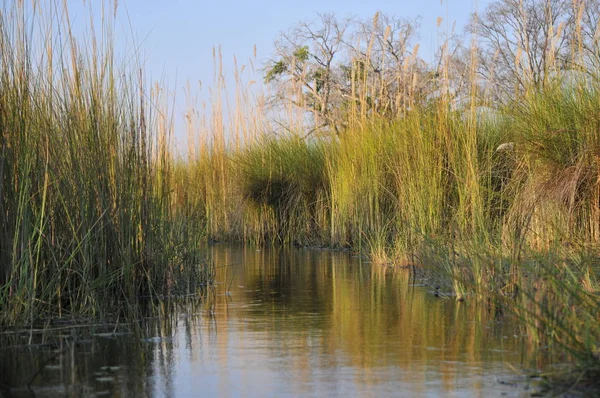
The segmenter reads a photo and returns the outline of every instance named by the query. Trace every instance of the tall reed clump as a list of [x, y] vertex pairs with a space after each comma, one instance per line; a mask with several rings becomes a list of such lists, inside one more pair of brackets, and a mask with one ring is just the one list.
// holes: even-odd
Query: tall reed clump
[[597, 321], [600, 289], [597, 247], [599, 242], [600, 215], [599, 211], [600, 199], [600, 122], [596, 113], [600, 102], [600, 91], [595, 81], [581, 75], [566, 74], [542, 91], [532, 93], [510, 109], [509, 114], [515, 130], [519, 132], [516, 145], [520, 166], [512, 183], [517, 194], [507, 216], [504, 234], [512, 253], [514, 263], [510, 273], [518, 288], [519, 304], [511, 307], [529, 326], [529, 334], [542, 344], [557, 343], [580, 364], [581, 377], [590, 380], [598, 377], [600, 368], [600, 328]]
[[373, 123], [363, 128], [357, 127], [346, 130], [339, 139], [339, 143], [327, 161], [327, 171], [329, 175], [331, 208], [330, 237], [332, 244], [343, 247], [352, 247], [360, 251], [369, 242], [374, 245], [376, 239], [384, 246], [395, 219], [394, 190], [390, 189], [391, 172], [388, 166], [394, 149], [391, 127], [383, 123]]
[[327, 151], [331, 144], [319, 141], [307, 141], [296, 135], [284, 137], [265, 136], [235, 155], [233, 161], [238, 169], [237, 173], [240, 183], [240, 193], [244, 200], [244, 237], [261, 242], [307, 244], [322, 244], [323, 234], [328, 228], [328, 184], [325, 164]]
[[56, 3], [43, 10], [38, 3], [18, 2], [5, 6], [0, 15], [0, 323], [36, 322], [45, 316], [75, 314], [97, 316], [105, 315], [118, 305], [117, 309], [133, 308], [121, 305], [140, 297], [166, 293], [177, 287], [178, 277], [188, 271], [195, 274], [199, 259], [193, 237], [186, 236], [180, 229], [187, 227], [176, 219], [170, 191], [172, 162], [168, 151], [169, 131], [164, 114], [152, 106], [160, 99], [146, 89], [142, 77], [117, 62], [111, 38], [110, 14], [103, 15], [102, 33], [94, 37], [94, 26], [90, 26], [91, 36], [85, 43], [74, 37], [67, 9]]
[[393, 121], [377, 120], [347, 132], [339, 138], [338, 148], [332, 154], [328, 163], [331, 183], [331, 242], [356, 246], [365, 243], [369, 252], [377, 251], [381, 261], [415, 262], [414, 256], [428, 246], [456, 244], [474, 239], [489, 239], [488, 235], [499, 228], [500, 215], [497, 209], [500, 195], [491, 176], [495, 166], [492, 148], [501, 143], [502, 136], [491, 122], [474, 129], [469, 118], [462, 112], [450, 110], [449, 105], [443, 101], [434, 101], [429, 107], [415, 106]]
[[522, 166], [514, 179], [519, 193], [515, 199], [508, 222], [517, 239], [525, 240], [529, 245], [542, 249], [554, 244], [579, 245], [585, 243], [598, 243], [600, 239], [600, 215], [599, 200], [600, 167], [598, 160], [600, 153], [600, 122], [597, 113], [600, 97], [598, 87], [587, 80], [577, 82], [571, 79], [556, 82], [542, 92], [534, 93], [511, 107], [512, 128], [519, 133], [516, 144]]
[[[498, 194], [492, 199], [491, 214], [498, 214], [489, 242], [475, 240], [470, 244], [450, 251], [444, 246], [430, 252], [425, 265], [450, 277], [460, 298], [474, 295], [492, 302], [504, 312], [510, 313], [522, 320], [527, 336], [542, 347], [555, 346], [554, 362], [567, 361], [576, 364], [570, 379], [591, 382], [598, 379], [600, 367], [598, 312], [600, 301], [598, 241], [599, 170], [597, 160], [599, 156], [598, 135], [599, 127], [597, 113], [600, 97], [597, 87], [588, 78], [575, 80], [570, 77], [552, 82], [543, 90], [534, 91], [502, 110], [502, 121], [499, 125], [511, 142], [492, 153], [491, 189]], [[547, 374], [552, 382], [561, 381], [556, 375]], [[485, 225], [493, 225], [490, 218]]]
[[[186, 159], [177, 163], [178, 178], [174, 185], [179, 200], [183, 200], [194, 216], [204, 227], [205, 236], [210, 241], [236, 241], [249, 240], [262, 242], [264, 234], [258, 232], [247, 223], [253, 221], [246, 217], [244, 195], [240, 188], [243, 184], [235, 159], [250, 145], [258, 148], [257, 142], [261, 139], [263, 131], [267, 131], [268, 120], [264, 111], [264, 98], [260, 90], [255, 90], [254, 69], [257, 53], [247, 64], [239, 66], [234, 56], [233, 80], [226, 78], [221, 48], [216, 46], [213, 50], [213, 64], [214, 72], [212, 84], [207, 93], [210, 102], [207, 103], [192, 95], [193, 88], [188, 84], [188, 108], [185, 116], [188, 147]], [[197, 91], [201, 94], [203, 85], [200, 81]]]

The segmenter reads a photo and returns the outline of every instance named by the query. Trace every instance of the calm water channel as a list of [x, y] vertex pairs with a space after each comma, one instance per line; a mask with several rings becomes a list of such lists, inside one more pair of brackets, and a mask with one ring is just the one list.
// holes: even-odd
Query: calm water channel
[[[211, 249], [218, 268], [214, 310], [181, 311], [170, 319], [148, 323], [150, 338], [142, 340], [131, 335], [97, 332], [75, 346], [64, 346], [57, 356], [55, 348], [0, 348], [0, 396], [156, 396], [160, 397], [227, 396], [269, 397], [290, 396], [352, 396], [459, 397], [530, 396], [532, 391], [514, 369], [535, 366], [514, 326], [497, 320], [471, 306], [435, 297], [429, 287], [414, 282], [407, 271], [377, 268], [347, 253], [297, 249], [275, 250], [215, 245]], [[26, 386], [39, 369], [29, 390]]]

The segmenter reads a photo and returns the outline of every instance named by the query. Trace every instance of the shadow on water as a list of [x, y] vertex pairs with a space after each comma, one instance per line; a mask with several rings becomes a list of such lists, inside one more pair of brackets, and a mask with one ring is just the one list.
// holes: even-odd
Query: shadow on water
[[4, 396], [194, 396], [201, 394], [223, 396], [342, 395], [359, 396], [385, 394], [400, 396], [530, 396], [532, 386], [522, 380], [514, 369], [540, 367], [545, 359], [528, 345], [516, 326], [481, 308], [435, 297], [431, 288], [414, 280], [407, 271], [374, 267], [347, 253], [299, 249], [262, 249], [216, 245], [211, 248], [218, 283], [207, 298], [162, 302], [158, 311], [163, 316], [141, 320], [136, 324], [105, 325], [59, 329], [32, 340], [38, 345], [28, 345], [33, 334], [23, 331], [4, 338], [0, 356], [0, 390]]

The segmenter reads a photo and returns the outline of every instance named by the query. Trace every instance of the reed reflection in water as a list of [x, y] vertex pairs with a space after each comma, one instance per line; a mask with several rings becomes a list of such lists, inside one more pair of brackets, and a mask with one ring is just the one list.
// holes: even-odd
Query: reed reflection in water
[[212, 253], [218, 268], [217, 278], [220, 282], [213, 320], [199, 332], [187, 332], [182, 335], [196, 335], [202, 337], [178, 342], [186, 354], [185, 366], [181, 363], [174, 383], [183, 395], [201, 389], [218, 395], [375, 395], [383, 393], [407, 396], [439, 395], [474, 396], [507, 394], [520, 396], [525, 391], [498, 383], [516, 376], [510, 367], [527, 365], [525, 347], [514, 325], [500, 322], [479, 308], [434, 297], [429, 287], [417, 286], [407, 271], [384, 269], [370, 265], [346, 253], [298, 249], [273, 249], [237, 248], [216, 245]]
[[[213, 292], [211, 311], [206, 310], [206, 303], [184, 307], [164, 304], [163, 313], [173, 315], [143, 323], [150, 338], [141, 340], [133, 335], [113, 336], [95, 336], [60, 357], [61, 367], [43, 369], [33, 385], [42, 396], [93, 395], [103, 392], [116, 396], [349, 396], [530, 396], [524, 384], [501, 383], [517, 379], [513, 367], [535, 367], [532, 356], [515, 326], [471, 304], [436, 298], [428, 286], [418, 286], [407, 271], [379, 268], [347, 253], [300, 249], [268, 249], [215, 245], [210, 249], [217, 268], [217, 285]], [[48, 354], [39, 351], [4, 349], [0, 361], [0, 381], [5, 385], [21, 388], [10, 392], [15, 396], [29, 392], [23, 387]]]

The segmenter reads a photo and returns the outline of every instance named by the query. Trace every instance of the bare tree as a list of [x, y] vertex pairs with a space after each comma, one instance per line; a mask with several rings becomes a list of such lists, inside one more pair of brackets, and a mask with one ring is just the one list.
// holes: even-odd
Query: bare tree
[[268, 62], [264, 80], [275, 88], [271, 103], [291, 105], [312, 115], [312, 131], [324, 131], [339, 134], [353, 109], [360, 108], [359, 113], [375, 112], [387, 115], [396, 114], [402, 102], [401, 96], [417, 85], [416, 73], [425, 68], [410, 43], [416, 36], [416, 22], [378, 14], [372, 20], [364, 21], [351, 18], [340, 20], [329, 14], [321, 14], [316, 21], [300, 23], [288, 32], [281, 35], [275, 43], [275, 58]]
[[348, 71], [354, 71], [355, 79], [354, 87], [355, 97], [359, 93], [363, 98], [354, 98], [362, 102], [368, 104], [379, 114], [389, 116], [396, 115], [409, 97], [413, 100], [417, 96], [425, 97], [427, 91], [422, 84], [420, 77], [425, 76], [425, 64], [418, 56], [418, 46], [414, 46], [413, 42], [417, 37], [418, 23], [417, 19], [412, 21], [377, 13], [372, 20], [356, 21], [356, 28], [348, 44], [352, 63], [346, 66]]
[[459, 108], [470, 104], [470, 97], [473, 89], [479, 88], [472, 85], [478, 81], [473, 82], [473, 50], [470, 45], [465, 45], [465, 38], [452, 33], [443, 44], [438, 51], [434, 68], [435, 71], [433, 84], [439, 94], [451, 101]]
[[474, 14], [467, 30], [475, 40], [469, 44], [453, 31], [441, 47], [434, 62], [427, 64], [420, 58], [416, 44], [418, 22], [378, 13], [372, 19], [362, 20], [356, 18], [340, 19], [330, 14], [319, 14], [317, 20], [299, 23], [286, 33], [282, 33], [276, 42], [274, 58], [266, 64], [265, 80], [273, 90], [271, 104], [275, 107], [287, 106], [301, 112], [303, 121], [310, 123], [308, 135], [315, 131], [338, 134], [349, 122], [373, 115], [394, 118], [415, 105], [422, 104], [442, 96], [459, 104], [469, 102], [473, 93], [478, 99], [487, 96], [488, 101], [504, 102], [529, 90], [541, 90], [556, 73], [576, 69], [593, 75], [600, 67], [600, 0], [496, 0], [480, 14]]
[[311, 111], [315, 118], [315, 130], [327, 126], [336, 126], [333, 119], [332, 96], [339, 84], [335, 69], [335, 61], [344, 46], [344, 35], [350, 24], [350, 20], [338, 20], [331, 14], [320, 14], [317, 21], [299, 23], [287, 33], [282, 33], [275, 43], [276, 59], [270, 61], [266, 70], [265, 82], [275, 85], [275, 94], [272, 99], [272, 103], [283, 103]]
[[581, 67], [580, 69], [588, 73], [596, 73], [600, 68], [600, 0], [575, 0], [573, 10], [575, 17], [575, 27], [574, 36], [572, 42], [572, 49], [575, 54], [574, 59], [577, 64]]
[[480, 38], [479, 53], [479, 72], [489, 85], [496, 99], [506, 99], [522, 93], [529, 88], [539, 89], [545, 85], [551, 72], [563, 69], [569, 64], [571, 57], [570, 42], [575, 24], [575, 16], [572, 4], [574, 0], [498, 0], [488, 6], [481, 15], [475, 14], [470, 25], [470, 30]]

